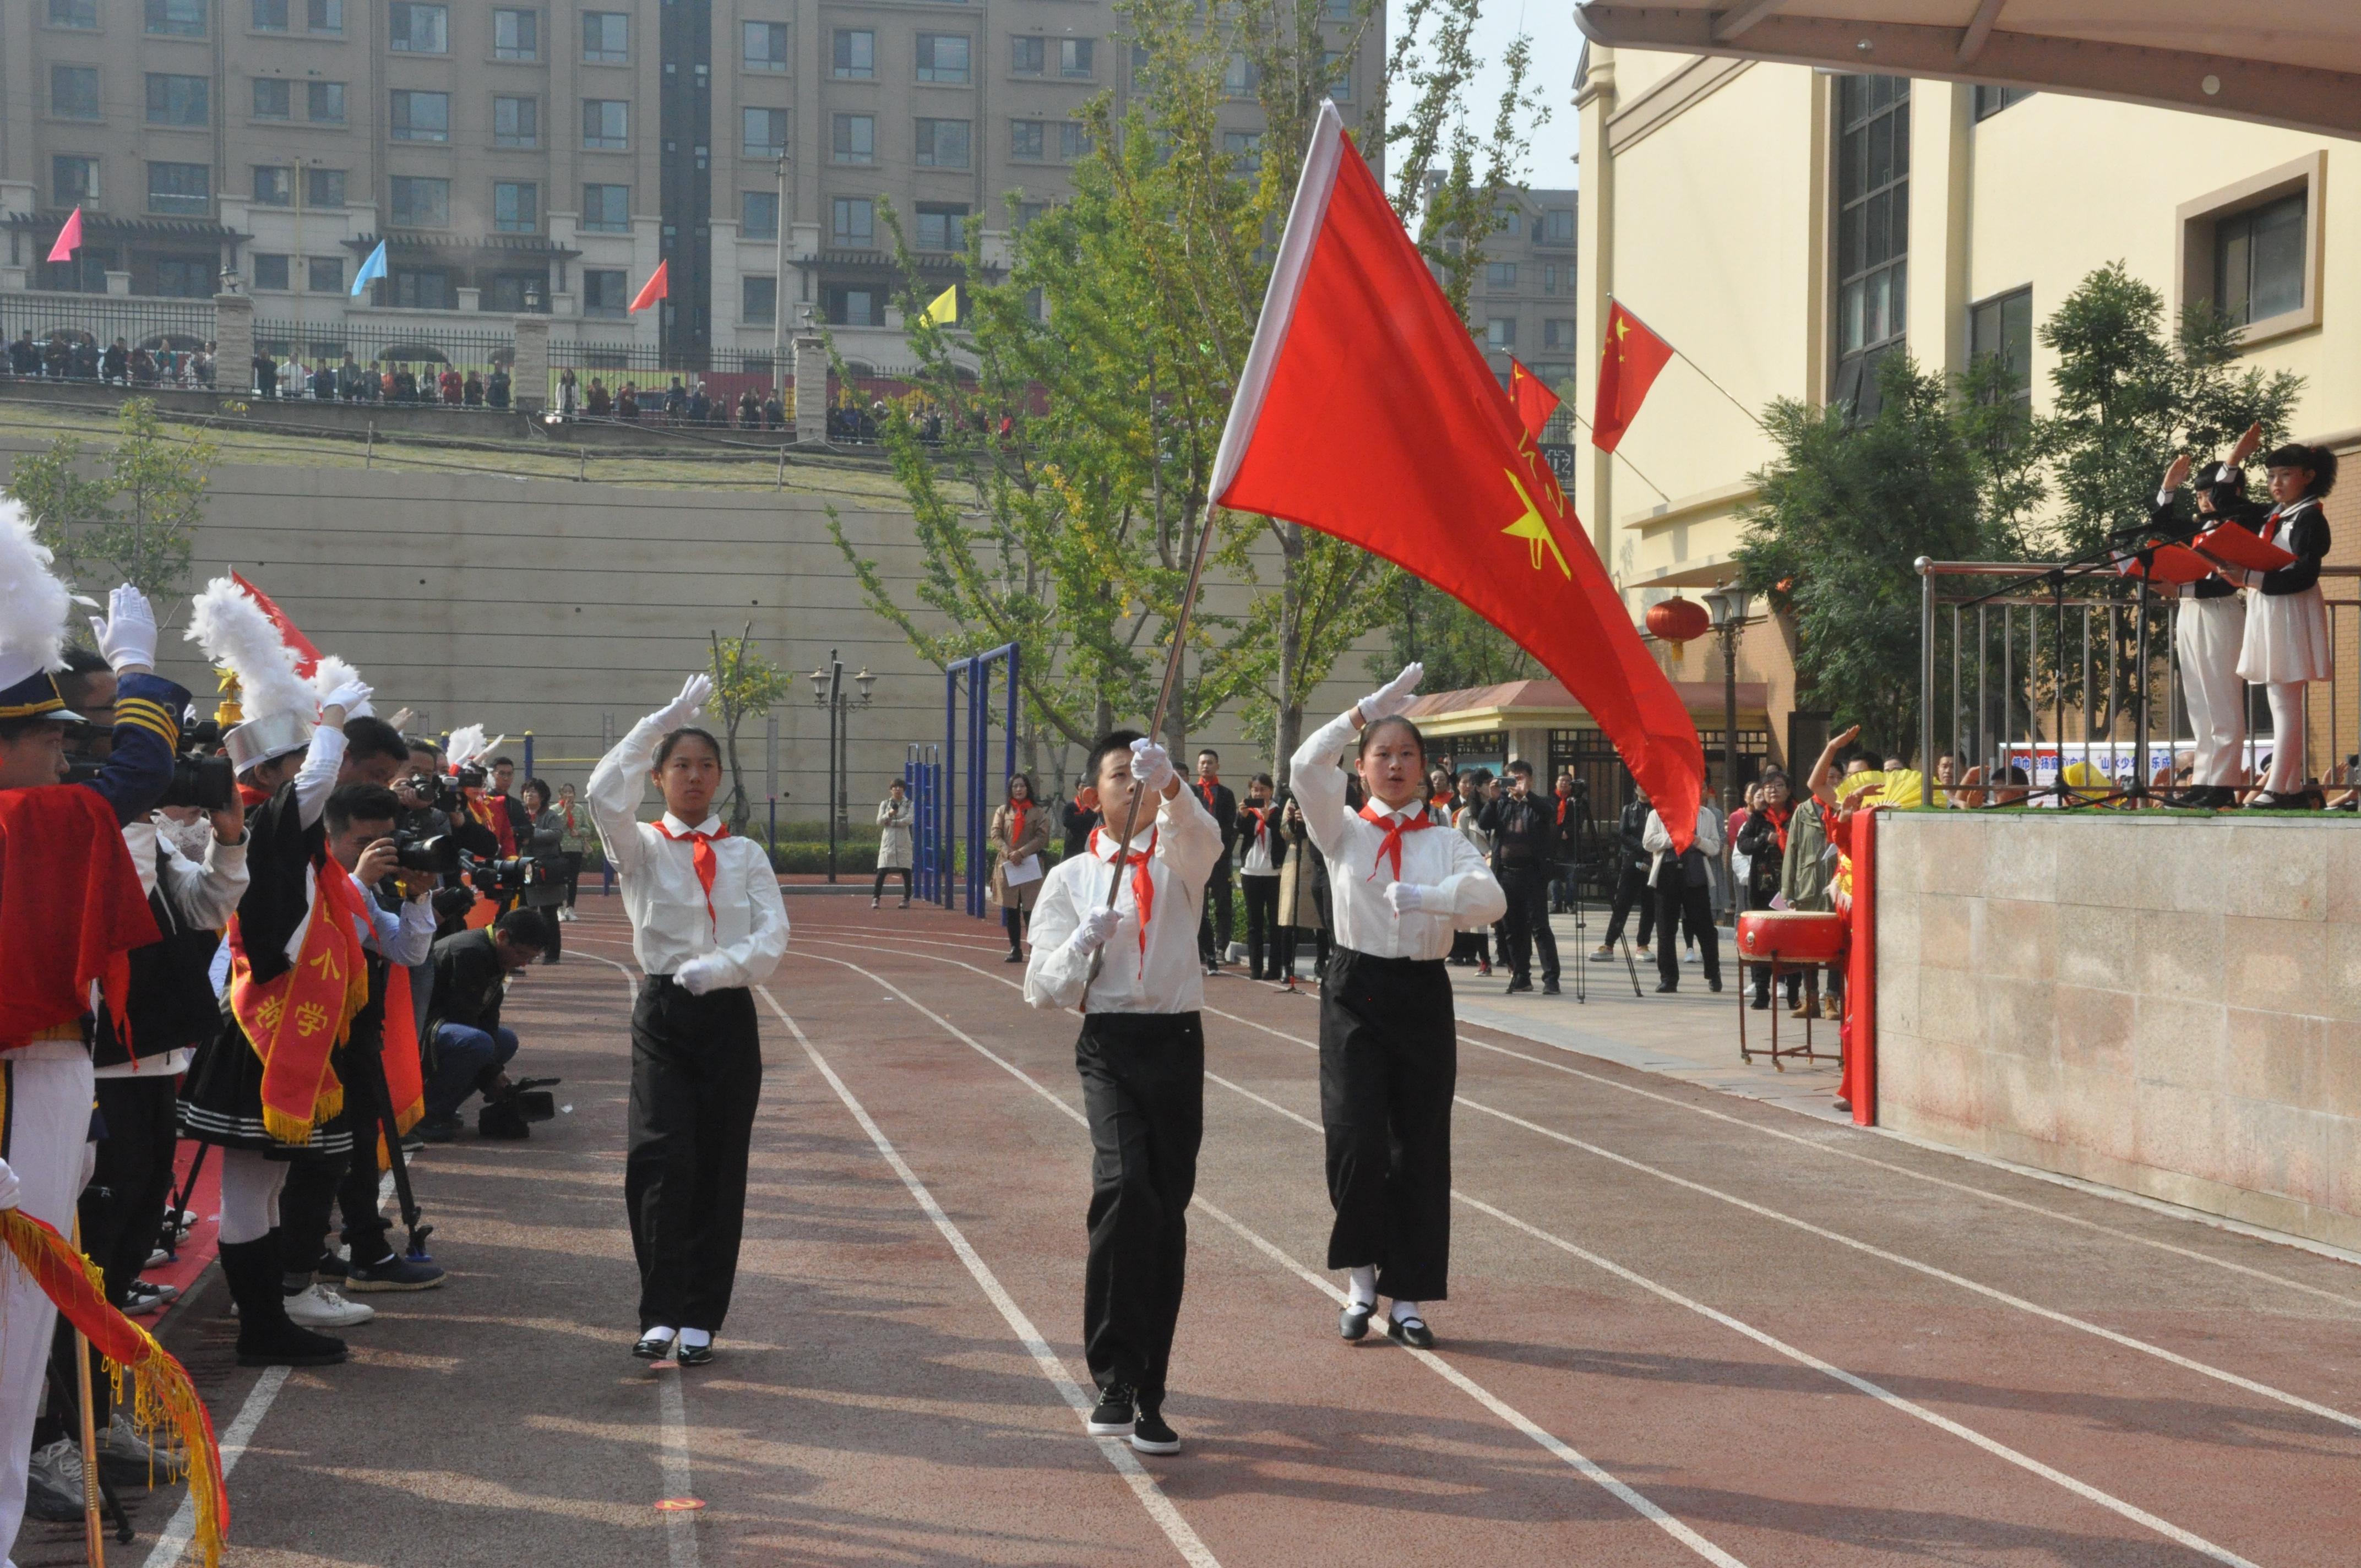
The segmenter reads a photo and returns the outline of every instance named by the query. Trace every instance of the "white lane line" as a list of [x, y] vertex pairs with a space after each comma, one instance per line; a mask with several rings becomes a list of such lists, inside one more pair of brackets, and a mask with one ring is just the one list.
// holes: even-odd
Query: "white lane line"
[[[1743, 1563], [1633, 1489], [1462, 1373], [1434, 1352], [1414, 1352], [1421, 1363], [1686, 1547], [1718, 1568], [1747, 1568]], [[1069, 1118], [1087, 1127], [1087, 1117], [1018, 1066], [989, 1048], [880, 975], [848, 960], [792, 949], [790, 954], [840, 965], [871, 979], [1037, 1093]], [[1342, 1305], [1345, 1294], [1330, 1280], [1303, 1266], [1284, 1251], [1200, 1196], [1191, 1202], [1260, 1252]], [[1000, 976], [985, 974], [985, 978], [1014, 985]]]
[[[1048, 1380], [1077, 1414], [1086, 1417], [1095, 1402], [1071, 1376], [1062, 1362], [862, 1104], [797, 1024], [764, 986], [755, 991], [785, 1024], [923, 1212], [935, 1225]], [[1126, 1441], [1115, 1438], [1093, 1439], [1182, 1558], [1195, 1568], [1220, 1568], [1217, 1560], [1145, 1469]]]
[[[2361, 1431], [2360, 1418], [2037, 1302], [1939, 1267], [1690, 1179], [1464, 1096], [1455, 1096], [1458, 1104], [1593, 1156], [2023, 1311], [2315, 1416], [2356, 1431]], [[1316, 1042], [1210, 1007], [1207, 1011], [1317, 1051]]]
[[[258, 1427], [286, 1383], [291, 1368], [274, 1365], [262, 1371], [231, 1423], [218, 1439], [221, 1470], [225, 1484], [245, 1452]], [[146, 1561], [146, 1568], [173, 1568], [192, 1541], [195, 1524], [194, 1497], [186, 1495]]]

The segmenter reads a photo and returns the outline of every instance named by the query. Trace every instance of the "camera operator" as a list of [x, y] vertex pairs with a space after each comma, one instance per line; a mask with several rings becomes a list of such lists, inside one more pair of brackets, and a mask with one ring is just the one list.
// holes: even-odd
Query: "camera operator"
[[1532, 958], [1539, 948], [1543, 994], [1559, 994], [1559, 959], [1548, 911], [1548, 889], [1558, 838], [1555, 805], [1533, 794], [1532, 762], [1521, 758], [1507, 762], [1508, 794], [1487, 800], [1477, 819], [1488, 838], [1492, 869], [1507, 897], [1504, 957], [1510, 970], [1508, 994], [1532, 991]]
[[518, 1049], [517, 1036], [499, 1021], [509, 977], [539, 959], [549, 945], [549, 924], [538, 910], [520, 909], [508, 912], [489, 927], [444, 938], [433, 944], [436, 999], [430, 1022], [432, 1058], [425, 1087], [425, 1114], [415, 1131], [428, 1142], [448, 1142], [463, 1129], [458, 1108], [478, 1090], [489, 1098], [508, 1086], [503, 1069]]

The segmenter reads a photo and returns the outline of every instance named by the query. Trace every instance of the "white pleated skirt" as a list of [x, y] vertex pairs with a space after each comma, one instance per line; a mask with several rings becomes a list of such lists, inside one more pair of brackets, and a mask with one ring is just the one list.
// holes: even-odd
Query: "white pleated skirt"
[[2252, 685], [2328, 680], [2333, 673], [2333, 648], [2329, 620], [2322, 590], [2316, 586], [2292, 595], [2250, 594], [2237, 674]]

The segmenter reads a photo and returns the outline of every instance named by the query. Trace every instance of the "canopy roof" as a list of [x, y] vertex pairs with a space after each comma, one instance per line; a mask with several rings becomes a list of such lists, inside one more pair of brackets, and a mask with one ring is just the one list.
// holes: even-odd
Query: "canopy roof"
[[1606, 45], [1802, 63], [1847, 71], [1991, 82], [2190, 110], [2344, 137], [2361, 137], [2361, 6], [2353, 0], [1735, 0], [1719, 9], [1658, 0], [1583, 0], [1575, 16], [1586, 37]]

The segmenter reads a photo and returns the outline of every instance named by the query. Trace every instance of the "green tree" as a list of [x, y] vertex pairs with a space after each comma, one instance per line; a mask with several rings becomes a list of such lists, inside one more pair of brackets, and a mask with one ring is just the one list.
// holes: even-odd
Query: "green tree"
[[722, 728], [725, 756], [731, 781], [730, 820], [732, 831], [743, 834], [751, 817], [751, 797], [745, 786], [739, 751], [740, 728], [747, 718], [765, 716], [792, 692], [792, 677], [764, 655], [751, 648], [751, 621], [737, 641], [724, 643], [717, 631], [711, 633], [711, 652], [708, 672], [715, 688], [710, 700]]
[[118, 410], [118, 440], [104, 451], [104, 476], [92, 480], [80, 477], [96, 455], [72, 436], [59, 436], [46, 451], [18, 458], [5, 492], [26, 508], [42, 542], [55, 551], [60, 570], [92, 588], [126, 582], [147, 593], [168, 622], [186, 585], [197, 524], [202, 521], [216, 445], [205, 438], [168, 436], [152, 399], [131, 399]]
[[1537, 661], [1482, 617], [1431, 585], [1399, 570], [1389, 570], [1378, 592], [1383, 599], [1388, 648], [1367, 658], [1364, 671], [1374, 681], [1383, 683], [1413, 660], [1425, 664], [1424, 689], [1439, 693], [1535, 677], [1543, 673]]

